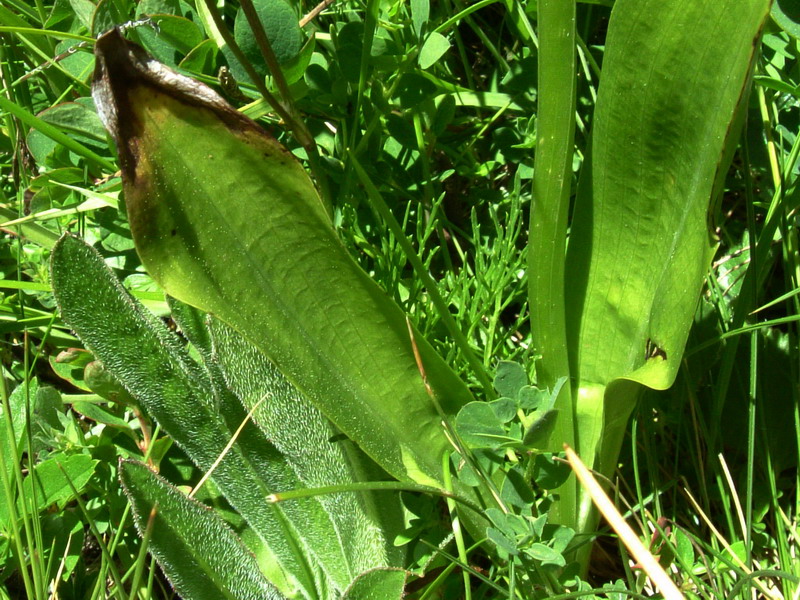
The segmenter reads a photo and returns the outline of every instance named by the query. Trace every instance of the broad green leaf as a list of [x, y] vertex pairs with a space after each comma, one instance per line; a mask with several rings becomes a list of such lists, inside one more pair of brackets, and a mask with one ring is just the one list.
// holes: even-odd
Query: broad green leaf
[[68, 102], [56, 105], [42, 112], [38, 116], [46, 122], [58, 127], [63, 131], [74, 135], [82, 143], [101, 142], [105, 145], [106, 135], [102, 124], [88, 98], [80, 102]]
[[471, 402], [463, 407], [456, 417], [456, 428], [463, 441], [471, 448], [475, 449], [484, 448], [498, 448], [510, 441], [503, 424], [489, 404], [485, 402]]
[[61, 453], [52, 456], [35, 466], [31, 474], [26, 477], [23, 483], [23, 494], [26, 499], [36, 499], [36, 509], [41, 511], [52, 504], [61, 504], [74, 497], [71, 485], [80, 492], [90, 479], [98, 462], [87, 455], [78, 454], [68, 455]]
[[738, 135], [737, 108], [745, 97], [761, 28], [769, 7], [769, 0], [730, 0], [712, 3], [680, 0], [618, 0], [614, 5], [606, 45], [601, 86], [595, 113], [589, 164], [584, 167], [579, 185], [567, 257], [567, 318], [571, 373], [581, 384], [576, 400], [578, 445], [584, 461], [606, 473], [613, 471], [626, 422], [638, 396], [639, 384], [661, 390], [671, 385], [676, 375], [705, 276], [717, 244], [709, 220], [709, 204], [718, 196]]
[[91, 30], [93, 35], [99, 35], [108, 30], [116, 26], [121, 25], [130, 20], [127, 11], [121, 10], [120, 4], [114, 0], [99, 0], [92, 17], [92, 21]]
[[535, 560], [541, 562], [543, 566], [551, 565], [559, 567], [565, 566], [565, 560], [561, 553], [558, 552], [546, 545], [539, 543], [535, 543], [526, 549], [526, 553]]
[[209, 39], [205, 39], [188, 53], [179, 64], [180, 68], [185, 70], [199, 72], [206, 72], [210, 71], [216, 60], [216, 56], [218, 49], [214, 41]]
[[792, 0], [775, 0], [772, 6], [771, 15], [774, 20], [783, 30], [796, 39], [800, 39], [800, 10], [797, 3]]
[[164, 14], [169, 15], [182, 16], [181, 6], [179, 0], [142, 0], [136, 4], [136, 15], [138, 20], [146, 16], [153, 15]]
[[69, 2], [75, 15], [84, 27], [89, 31], [91, 31], [92, 18], [96, 7], [90, 0], [69, 0]]
[[80, 156], [86, 158], [89, 163], [97, 167], [113, 172], [114, 164], [99, 155], [63, 132], [59, 127], [52, 125], [42, 118], [33, 115], [21, 107], [5, 98], [0, 97], [0, 108], [15, 116], [28, 126], [60, 145]]
[[198, 45], [203, 41], [202, 33], [198, 25], [183, 17], [172, 15], [151, 15], [150, 18], [158, 25], [158, 32], [146, 27], [138, 29], [138, 34], [147, 50], [161, 61], [173, 66], [177, 64], [176, 58], [176, 52], [181, 55], [187, 55]]
[[154, 473], [145, 464], [124, 460], [121, 464], [120, 477], [133, 509], [136, 526], [143, 535], [148, 528], [151, 534], [150, 549], [179, 594], [187, 600], [280, 600], [284, 598], [262, 575], [253, 556], [232, 531], [211, 509], [189, 498]]
[[[22, 483], [22, 496], [17, 499], [17, 515], [21, 514], [21, 502], [25, 502], [28, 506], [28, 510], [34, 512], [41, 512], [51, 505], [55, 504], [62, 505], [74, 498], [73, 487], [81, 492], [94, 473], [95, 468], [99, 461], [93, 459], [89, 456], [80, 454], [67, 455], [63, 453], [57, 453], [35, 466], [30, 474], [25, 477]], [[7, 527], [10, 516], [8, 502], [0, 502], [0, 523], [3, 527]], [[4, 451], [10, 450], [3, 436]]]
[[[230, 389], [234, 391], [248, 410], [253, 410], [253, 420], [283, 455], [300, 480], [309, 488], [345, 485], [356, 481], [382, 478], [382, 472], [370, 467], [367, 458], [348, 440], [335, 440], [338, 432], [320, 412], [304, 398], [258, 350], [232, 329], [215, 320], [211, 327], [215, 348], [215, 356], [220, 362]], [[351, 579], [361, 572], [378, 567], [402, 565], [402, 558], [397, 549], [387, 541], [393, 538], [392, 531], [402, 529], [402, 511], [397, 494], [355, 493], [316, 496], [339, 533], [339, 543], [346, 560], [328, 568], [347, 569]]]
[[429, 0], [410, 0], [410, 8], [413, 27], [418, 38], [422, 35], [423, 29], [427, 24], [430, 16], [430, 4]]
[[308, 67], [315, 53], [316, 43], [316, 36], [311, 36], [306, 42], [294, 58], [282, 65], [281, 69], [288, 85], [292, 85], [303, 78]]
[[536, 420], [525, 430], [524, 436], [522, 442], [525, 447], [535, 449], [541, 450], [549, 447], [551, 437], [555, 427], [555, 423], [558, 416], [558, 410], [552, 409], [541, 412], [541, 416], [537, 416]]
[[[64, 319], [76, 332], [84, 343], [202, 470], [208, 470], [225, 450], [234, 430], [245, 418], [240, 404], [238, 415], [220, 415], [220, 405], [231, 411], [231, 405], [217, 402], [207, 375], [190, 357], [177, 338], [122, 287], [97, 252], [76, 238], [65, 235], [52, 250], [51, 275], [55, 296]], [[316, 588], [312, 555], [336, 552], [337, 535], [316, 503], [306, 500], [278, 505], [266, 503], [266, 497], [276, 490], [303, 487], [280, 454], [255, 427], [245, 427], [214, 471], [213, 478], [227, 498], [276, 555], [279, 562], [307, 591]]]
[[[252, 122], [230, 108], [211, 89], [163, 68], [112, 31], [98, 41], [95, 98], [120, 151], [126, 201], [136, 247], [148, 271], [169, 294], [215, 315], [253, 342], [319, 410], [394, 477], [440, 486], [441, 457], [452, 449], [442, 430], [437, 403], [450, 415], [471, 398], [470, 391], [416, 330], [411, 338], [405, 315], [355, 263], [337, 237], [311, 181], [295, 158]], [[415, 343], [436, 402], [427, 393], [414, 354]]]
[[516, 399], [520, 391], [523, 387], [528, 385], [528, 380], [527, 375], [524, 369], [520, 364], [509, 361], [500, 361], [497, 367], [495, 377], [493, 383], [495, 389], [500, 396]]
[[376, 569], [360, 574], [345, 593], [343, 600], [400, 600], [405, 597], [404, 590], [406, 581], [408, 577], [408, 572], [401, 569]]

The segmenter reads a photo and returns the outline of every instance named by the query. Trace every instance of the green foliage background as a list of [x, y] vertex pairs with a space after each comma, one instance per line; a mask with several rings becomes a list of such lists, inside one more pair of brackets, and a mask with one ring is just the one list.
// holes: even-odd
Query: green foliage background
[[[517, 361], [534, 377], [534, 348], [528, 323], [525, 245], [537, 131], [537, 5], [509, 2], [377, 2], [332, 4], [301, 30], [297, 18], [312, 9], [272, 0], [257, 3], [307, 132], [319, 145], [319, 156], [310, 155], [301, 131], [288, 131], [249, 82], [246, 69], [227, 48], [220, 50], [221, 35], [203, 6], [180, 0], [56, 0], [0, 1], [2, 216], [0, 321], [5, 419], [0, 437], [6, 498], [32, 498], [31, 502], [6, 502], [0, 551], [4, 595], [44, 598], [52, 581], [63, 598], [103, 597], [109, 579], [114, 594], [124, 598], [133, 588], [146, 597], [169, 597], [168, 587], [142, 548], [117, 479], [117, 458], [142, 458], [142, 442], [171, 483], [195, 484], [197, 470], [86, 354], [55, 310], [47, 267], [50, 249], [63, 231], [77, 232], [98, 250], [124, 284], [158, 316], [168, 320], [169, 309], [135, 253], [122, 202], [114, 150], [89, 97], [93, 38], [112, 26], [142, 20], [126, 32], [162, 62], [215, 87], [313, 168], [342, 240], [353, 257], [398, 304], [442, 356], [481, 395], [501, 359]], [[796, 593], [798, 570], [791, 557], [796, 548], [791, 526], [797, 515], [798, 406], [797, 293], [798, 286], [797, 185], [800, 32], [789, 2], [776, 2], [766, 30], [742, 134], [713, 223], [720, 247], [700, 303], [676, 384], [668, 392], [644, 394], [622, 447], [620, 489], [642, 523], [665, 517], [672, 528], [670, 553], [679, 557], [677, 577], [698, 597], [719, 597], [760, 568], [783, 569], [774, 579], [786, 598]], [[576, 136], [569, 183], [572, 192], [588, 148], [611, 1], [577, 5], [578, 62]], [[356, 155], [416, 248], [478, 360], [471, 364], [451, 335], [399, 242], [368, 203], [349, 153]], [[446, 531], [434, 506], [406, 497], [416, 514], [407, 526], [413, 568], [453, 565], [446, 555], [433, 556]], [[237, 2], [225, 2], [222, 17], [259, 74], [267, 73]], [[621, 578], [628, 590], [643, 590], [646, 583], [618, 559], [593, 561], [592, 574], [599, 584]], [[485, 569], [476, 558], [476, 598], [508, 589], [508, 574], [497, 565]], [[37, 468], [53, 487], [26, 495], [21, 475]], [[461, 578], [454, 576], [436, 588], [445, 597], [458, 597]], [[58, 480], [58, 463], [76, 490]], [[35, 548], [37, 559], [18, 563]], [[205, 502], [220, 501], [209, 491]]]

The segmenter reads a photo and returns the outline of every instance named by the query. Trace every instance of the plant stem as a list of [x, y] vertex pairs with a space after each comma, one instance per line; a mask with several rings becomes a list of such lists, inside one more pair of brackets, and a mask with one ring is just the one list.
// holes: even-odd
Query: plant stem
[[[530, 233], [528, 248], [529, 306], [534, 347], [542, 355], [537, 367], [537, 384], [552, 388], [559, 378], [570, 375], [566, 328], [564, 278], [567, 224], [571, 183], [571, 170], [574, 142], [576, 93], [575, 88], [576, 57], [575, 48], [575, 3], [571, 0], [540, 0], [538, 8], [539, 38], [538, 76], [539, 80], [537, 135]], [[564, 443], [572, 445], [575, 441], [572, 381], [568, 379], [569, 385], [564, 385], [553, 406], [560, 411], [555, 425], [553, 450], [558, 451]], [[569, 526], [574, 526], [576, 515], [576, 481], [571, 477], [559, 490], [560, 497], [551, 514], [554, 521]]]

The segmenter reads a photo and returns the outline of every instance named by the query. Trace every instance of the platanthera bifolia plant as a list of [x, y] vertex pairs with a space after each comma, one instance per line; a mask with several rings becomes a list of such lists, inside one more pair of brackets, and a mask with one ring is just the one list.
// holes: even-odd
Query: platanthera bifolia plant
[[[395, 487], [446, 496], [460, 559], [468, 557], [461, 525], [499, 561], [520, 568], [518, 586], [533, 598], [565, 572], [570, 561], [586, 570], [586, 537], [598, 520], [572, 477], [554, 475], [553, 457], [567, 443], [601, 474], [612, 475], [628, 418], [643, 386], [662, 390], [674, 381], [706, 271], [716, 246], [712, 211], [740, 131], [740, 105], [746, 96], [768, 0], [689, 1], [617, 0], [612, 13], [589, 154], [584, 158], [568, 233], [575, 102], [574, 3], [555, 0], [539, 1], [539, 112], [528, 265], [531, 326], [539, 354], [534, 388], [523, 369], [505, 363], [479, 400], [342, 245], [312, 180], [292, 154], [207, 87], [161, 65], [113, 29], [97, 40], [94, 94], [99, 113], [117, 145], [131, 230], [143, 266], [171, 298], [174, 317], [194, 350], [190, 353], [159, 321], [130, 298], [94, 251], [72, 236], [62, 237], [52, 253], [53, 286], [64, 318], [111, 373], [208, 476], [235, 513], [200, 505], [138, 462], [123, 463], [122, 480], [142, 531], [168, 577], [185, 598], [400, 598], [406, 582], [404, 557], [391, 543], [403, 522]], [[435, 285], [382, 201], [365, 154], [348, 156], [367, 198], [399, 240], [435, 302]], [[292, 490], [308, 490], [296, 499], [273, 502]], [[679, 90], [671, 83], [679, 72], [685, 85]]]

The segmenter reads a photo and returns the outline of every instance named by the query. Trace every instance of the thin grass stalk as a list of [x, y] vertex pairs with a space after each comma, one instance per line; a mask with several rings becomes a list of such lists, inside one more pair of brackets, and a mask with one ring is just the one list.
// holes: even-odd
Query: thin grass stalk
[[[286, 116], [279, 113], [283, 119], [291, 129], [295, 137], [306, 152], [310, 166], [326, 206], [330, 209], [332, 202], [330, 187], [327, 176], [321, 167], [318, 147], [314, 138], [306, 126], [294, 104], [291, 92], [260, 20], [251, 0], [241, 0], [240, 4], [263, 58], [278, 89], [282, 102], [274, 101], [285, 111]], [[230, 35], [225, 27], [216, 21], [214, 10], [209, 5], [209, 10], [221, 35]], [[262, 80], [258, 79], [253, 81], [266, 100], [277, 110], [276, 106], [260, 91], [262, 87], [266, 90]], [[248, 74], [252, 79], [255, 74], [254, 69], [252, 74], [248, 70]], [[237, 57], [243, 65], [244, 57]], [[211, 0], [206, 0], [207, 6]]]
[[269, 104], [282, 120], [293, 129], [294, 122], [291, 115], [287, 111], [280, 101], [267, 89], [263, 80], [256, 72], [250, 61], [246, 58], [224, 22], [214, 0], [203, 0], [213, 21], [218, 31], [231, 51], [246, 71], [253, 84], [264, 99]]
[[281, 96], [284, 106], [295, 116], [296, 112], [292, 106], [292, 96], [279, 63], [275, 55], [265, 31], [251, 0], [240, 0], [240, 5], [246, 18], [264, 60], [271, 74]]
[[[19, 526], [20, 520], [16, 510], [14, 487], [16, 486], [18, 495], [22, 491], [21, 481], [22, 477], [18, 470], [19, 460], [16, 444], [12, 419], [12, 415], [5, 377], [0, 375], [0, 394], [2, 394], [3, 419], [6, 432], [6, 438], [11, 441], [12, 457], [5, 456], [3, 445], [0, 443], [0, 464], [5, 465], [10, 463], [16, 465], [10, 480], [4, 466], [0, 471], [5, 499], [11, 526], [11, 545], [17, 553], [19, 564], [19, 569], [26, 592], [29, 596], [39, 597], [34, 590], [34, 576], [29, 572], [27, 563], [25, 559], [25, 549], [22, 544], [23, 533]], [[27, 520], [23, 518], [23, 527], [28, 531]]]

